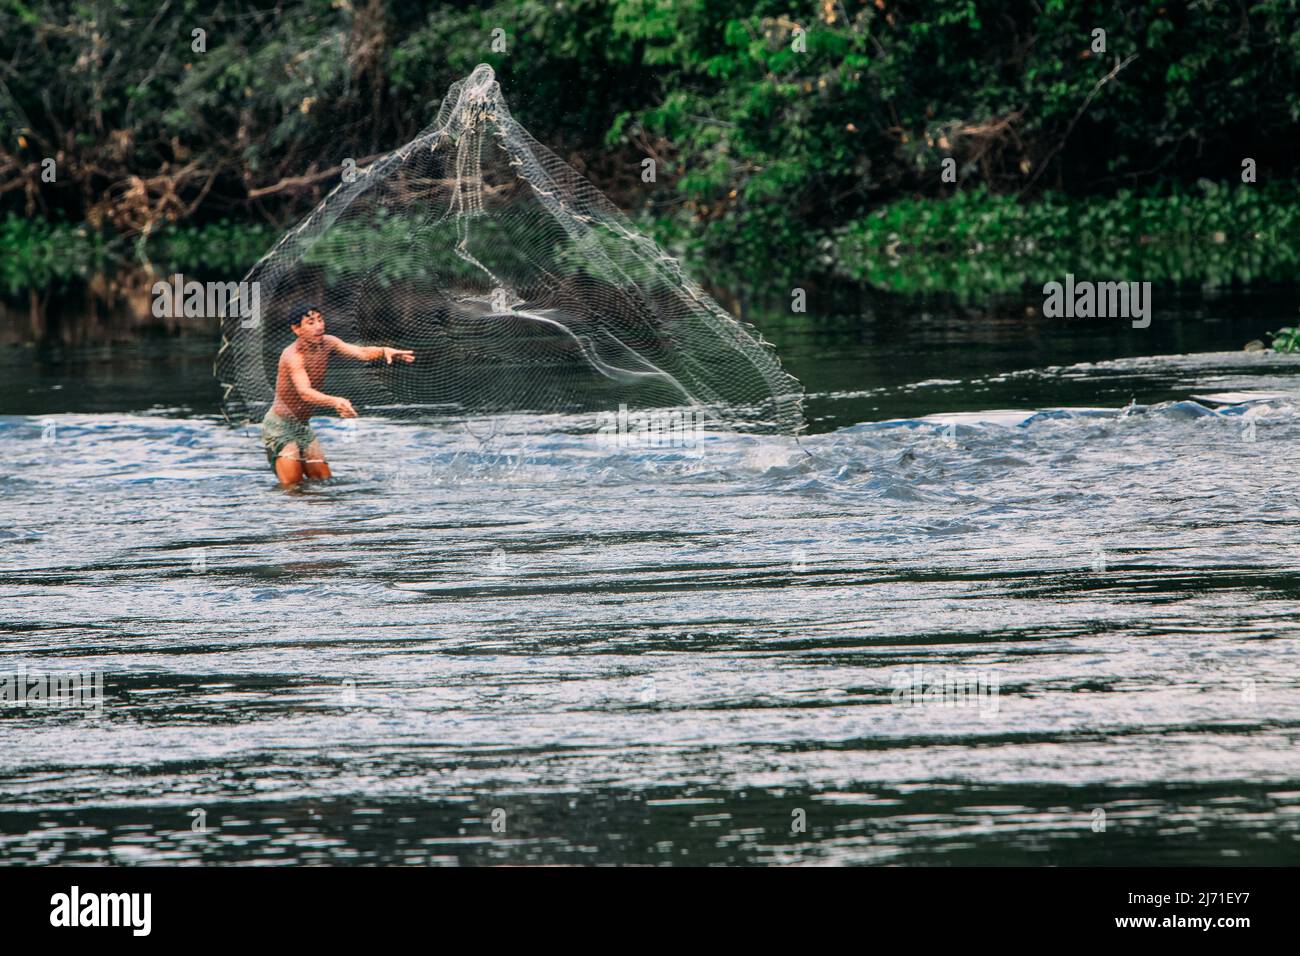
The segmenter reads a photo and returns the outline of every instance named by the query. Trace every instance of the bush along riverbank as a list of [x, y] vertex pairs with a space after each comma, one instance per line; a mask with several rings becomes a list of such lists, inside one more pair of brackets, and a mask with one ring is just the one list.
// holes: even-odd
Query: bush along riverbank
[[[848, 281], [903, 295], [944, 294], [968, 301], [1035, 288], [1071, 273], [1081, 279], [1218, 287], [1264, 282], [1293, 282], [1300, 271], [1300, 204], [1295, 183], [1226, 186], [1206, 181], [1194, 191], [1120, 192], [1107, 197], [1080, 198], [1048, 193], [1029, 203], [978, 188], [941, 199], [918, 198], [894, 201], [832, 233], [801, 238], [788, 262], [767, 261], [766, 282], [799, 286]], [[228, 280], [241, 278], [282, 234], [276, 225], [229, 222], [162, 227], [148, 236], [116, 236], [81, 225], [10, 216], [0, 219], [0, 291], [12, 296], [67, 280], [136, 269]], [[728, 247], [687, 235], [670, 219], [638, 222], [698, 277], [733, 281], [756, 269], [744, 244]]]
[[1209, 288], [1263, 281], [1294, 281], [1300, 264], [1300, 204], [1294, 183], [1228, 186], [1202, 181], [1194, 191], [1122, 192], [1103, 198], [1080, 198], [1048, 193], [1028, 203], [977, 188], [942, 199], [909, 199], [893, 202], [837, 231], [829, 243], [829, 257], [835, 274], [896, 293], [947, 293], [970, 299], [1060, 280], [1068, 273], [1087, 279], [1200, 285]]
[[0, 219], [0, 292], [11, 296], [71, 281], [83, 281], [97, 275], [131, 270], [178, 271], [205, 278], [228, 279], [241, 277], [279, 237], [280, 229], [262, 224], [248, 224], [223, 221], [206, 224], [165, 227], [148, 236], [127, 237], [96, 230], [86, 225], [26, 218], [11, 214]]

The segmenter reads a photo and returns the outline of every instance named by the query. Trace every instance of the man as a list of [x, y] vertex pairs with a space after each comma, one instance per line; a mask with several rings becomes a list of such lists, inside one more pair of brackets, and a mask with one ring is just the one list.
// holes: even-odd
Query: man
[[391, 365], [395, 358], [410, 363], [414, 361], [413, 351], [376, 346], [364, 347], [349, 344], [332, 335], [326, 335], [323, 314], [317, 306], [303, 304], [291, 311], [288, 322], [297, 340], [284, 349], [279, 358], [275, 401], [262, 422], [262, 436], [268, 459], [283, 487], [294, 487], [304, 479], [328, 479], [332, 474], [308, 421], [315, 408], [332, 408], [343, 418], [356, 418], [357, 413], [348, 399], [325, 394], [317, 389], [324, 381], [330, 355], [334, 353], [362, 361], [384, 360]]

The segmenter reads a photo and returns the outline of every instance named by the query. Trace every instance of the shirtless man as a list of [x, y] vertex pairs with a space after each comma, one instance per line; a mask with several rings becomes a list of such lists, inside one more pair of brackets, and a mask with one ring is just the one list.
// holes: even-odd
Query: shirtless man
[[327, 395], [317, 389], [324, 381], [330, 355], [334, 353], [362, 361], [384, 360], [391, 365], [395, 358], [410, 363], [414, 361], [413, 351], [376, 346], [368, 347], [352, 345], [324, 332], [325, 324], [320, 308], [303, 304], [292, 311], [288, 322], [297, 340], [284, 349], [279, 358], [275, 401], [262, 422], [262, 436], [268, 459], [283, 487], [294, 487], [304, 479], [328, 479], [332, 474], [309, 422], [314, 409], [331, 407], [343, 418], [356, 418], [357, 413], [348, 399]]

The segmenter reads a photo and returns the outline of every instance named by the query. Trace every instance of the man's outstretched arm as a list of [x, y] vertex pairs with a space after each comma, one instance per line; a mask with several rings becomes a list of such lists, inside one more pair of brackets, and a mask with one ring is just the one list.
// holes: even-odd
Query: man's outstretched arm
[[395, 358], [410, 363], [414, 361], [414, 351], [377, 346], [359, 346], [348, 343], [335, 336], [325, 336], [331, 347], [336, 352], [347, 357], [366, 362], [384, 359], [388, 364], [392, 364]]

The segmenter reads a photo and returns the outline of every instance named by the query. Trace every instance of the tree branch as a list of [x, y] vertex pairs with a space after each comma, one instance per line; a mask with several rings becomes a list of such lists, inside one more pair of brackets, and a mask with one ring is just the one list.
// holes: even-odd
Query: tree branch
[[1102, 87], [1137, 58], [1137, 54], [1133, 53], [1117, 64], [1112, 70], [1099, 80], [1084, 100], [1068, 126], [1063, 136], [1056, 146], [1044, 159], [1039, 165], [1034, 174], [1024, 188], [1025, 192], [1030, 189], [1050, 162], [1061, 150], [1081, 117]]

